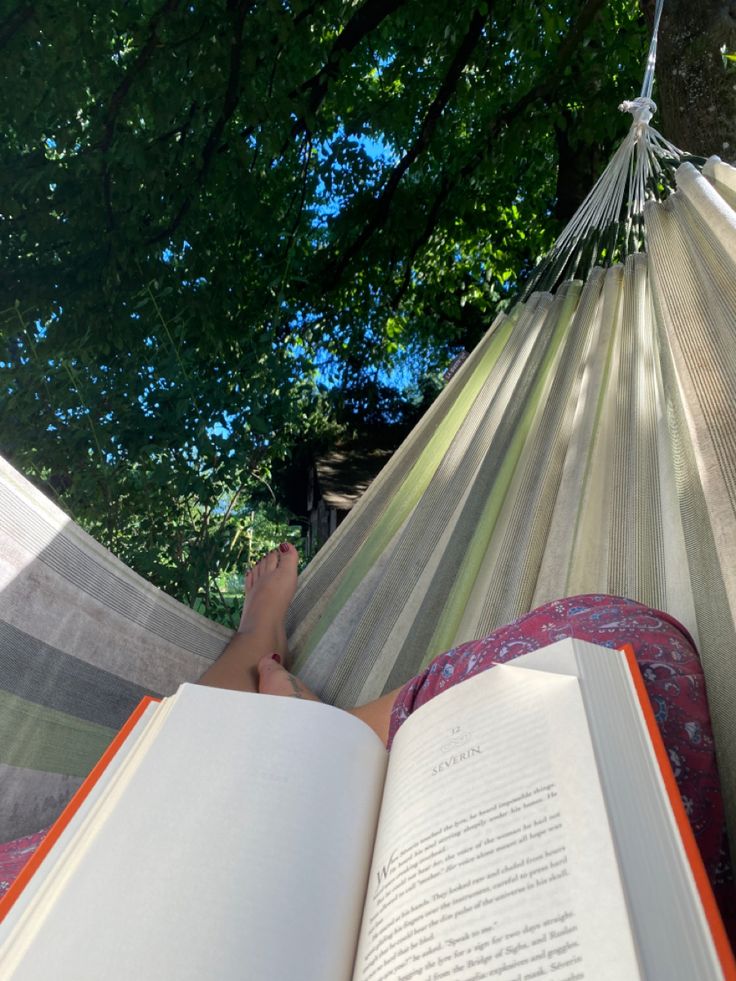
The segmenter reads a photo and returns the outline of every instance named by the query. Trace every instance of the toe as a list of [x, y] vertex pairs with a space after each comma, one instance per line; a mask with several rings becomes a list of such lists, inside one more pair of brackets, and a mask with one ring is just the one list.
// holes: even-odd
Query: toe
[[278, 567], [279, 561], [279, 553], [277, 549], [274, 549], [267, 554], [262, 561], [264, 569], [264, 572], [269, 573], [273, 572]]
[[279, 546], [278, 551], [279, 565], [287, 568], [291, 570], [295, 570], [298, 563], [298, 553], [296, 549], [292, 544], [284, 542]]

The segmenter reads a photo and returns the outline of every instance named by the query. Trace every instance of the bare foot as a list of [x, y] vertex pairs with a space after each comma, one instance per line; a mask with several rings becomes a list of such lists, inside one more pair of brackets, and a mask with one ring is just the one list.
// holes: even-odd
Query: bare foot
[[285, 543], [271, 551], [247, 573], [245, 581], [245, 601], [239, 628], [239, 633], [264, 632], [272, 638], [272, 650], [285, 658], [288, 652], [285, 625], [285, 617], [296, 589], [298, 554], [292, 544]]
[[258, 665], [259, 680], [258, 685], [258, 692], [264, 694], [284, 696], [317, 701], [321, 701], [315, 694], [308, 689], [300, 679], [290, 673], [270, 656], [263, 657]]

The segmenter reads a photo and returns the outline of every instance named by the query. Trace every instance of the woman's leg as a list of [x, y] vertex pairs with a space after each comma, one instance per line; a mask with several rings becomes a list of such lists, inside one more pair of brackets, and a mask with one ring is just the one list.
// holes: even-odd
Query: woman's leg
[[[304, 698], [320, 701], [301, 681], [268, 656], [259, 663], [259, 682], [258, 691], [263, 694]], [[385, 745], [388, 739], [392, 710], [396, 697], [401, 689], [397, 688], [373, 701], [346, 711], [360, 719], [373, 729]]]
[[270, 552], [246, 574], [246, 598], [239, 628], [219, 658], [200, 678], [199, 684], [229, 689], [252, 692], [258, 692], [258, 662], [276, 652], [284, 660], [287, 654], [285, 617], [296, 588], [298, 555], [293, 545], [284, 543]]
[[[285, 627], [285, 617], [296, 587], [297, 575], [297, 554], [293, 546], [284, 543], [264, 557], [246, 576], [246, 599], [239, 629], [218, 659], [200, 678], [199, 684], [242, 691], [319, 700], [300, 680], [271, 656], [276, 653], [284, 663], [288, 654]], [[387, 743], [391, 711], [397, 690], [365, 705], [348, 711], [369, 725]]]

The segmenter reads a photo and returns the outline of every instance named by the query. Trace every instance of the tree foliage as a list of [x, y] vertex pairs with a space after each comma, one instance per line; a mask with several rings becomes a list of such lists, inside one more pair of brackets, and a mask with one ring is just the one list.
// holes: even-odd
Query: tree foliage
[[586, 187], [627, 125], [615, 106], [638, 91], [647, 37], [635, 0], [460, 0], [455, 5], [435, 0], [209, 0], [137, 0], [101, 5], [93, 0], [26, 0], [0, 16], [3, 86], [0, 107], [0, 331], [0, 449], [125, 560], [182, 599], [211, 601], [214, 577], [240, 562], [256, 503], [271, 500], [271, 468], [299, 442], [329, 440], [336, 434], [335, 405], [359, 410], [367, 386], [381, 384], [398, 357], [418, 375], [435, 373], [461, 347], [472, 347], [556, 233], [568, 207], [559, 187]]

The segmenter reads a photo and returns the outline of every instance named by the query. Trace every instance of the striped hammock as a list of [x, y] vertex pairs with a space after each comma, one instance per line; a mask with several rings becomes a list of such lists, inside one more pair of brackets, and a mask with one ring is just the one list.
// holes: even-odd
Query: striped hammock
[[[405, 681], [439, 651], [489, 631], [552, 598], [584, 592], [618, 593], [671, 612], [692, 631], [702, 652], [731, 828], [736, 831], [736, 427], [736, 171], [713, 158], [700, 173], [688, 163], [677, 169], [677, 192], [644, 208], [648, 249], [609, 269], [595, 268], [584, 282], [568, 280], [554, 293], [538, 292], [501, 317], [301, 578], [288, 629], [300, 676], [326, 698], [341, 706], [367, 700]], [[224, 647], [230, 633], [159, 592], [115, 559], [9, 466], [0, 460], [0, 842], [32, 833], [52, 822], [143, 693], [171, 694], [180, 682], [196, 679]]]

